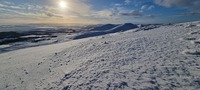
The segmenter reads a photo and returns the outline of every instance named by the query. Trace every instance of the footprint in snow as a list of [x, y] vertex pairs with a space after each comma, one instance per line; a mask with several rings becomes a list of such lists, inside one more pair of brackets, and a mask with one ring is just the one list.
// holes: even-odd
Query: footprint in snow
[[190, 35], [200, 34], [200, 30], [196, 30], [198, 31], [194, 31], [187, 34]]
[[178, 40], [184, 41], [185, 40], [189, 41], [196, 40], [196, 38], [192, 37], [188, 37], [186, 38], [181, 38]]
[[197, 50], [186, 50], [182, 52], [184, 53], [182, 54], [195, 56], [200, 56], [200, 49], [199, 51]]
[[190, 40], [188, 41], [192, 40], [196, 40], [196, 38], [192, 37], [187, 37], [189, 38], [184, 38], [184, 40]]
[[198, 40], [191, 41], [191, 43], [196, 45], [200, 44], [200, 39]]
[[185, 28], [189, 28], [197, 26], [198, 25], [191, 24], [189, 24], [185, 26]]

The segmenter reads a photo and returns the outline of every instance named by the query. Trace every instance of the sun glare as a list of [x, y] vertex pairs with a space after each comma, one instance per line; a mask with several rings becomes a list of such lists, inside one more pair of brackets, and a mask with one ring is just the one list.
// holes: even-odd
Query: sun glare
[[60, 1], [59, 4], [60, 7], [63, 8], [67, 8], [67, 3], [64, 1]]

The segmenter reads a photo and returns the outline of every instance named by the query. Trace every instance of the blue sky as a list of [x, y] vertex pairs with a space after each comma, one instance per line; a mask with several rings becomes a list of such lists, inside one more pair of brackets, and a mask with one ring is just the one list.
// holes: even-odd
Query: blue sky
[[[0, 0], [0, 24], [23, 23], [76, 23], [85, 24], [108, 23], [128, 23], [126, 22], [135, 23], [169, 23], [182, 22], [189, 21], [200, 20], [200, 0]], [[60, 6], [60, 2], [64, 2], [65, 7]]]

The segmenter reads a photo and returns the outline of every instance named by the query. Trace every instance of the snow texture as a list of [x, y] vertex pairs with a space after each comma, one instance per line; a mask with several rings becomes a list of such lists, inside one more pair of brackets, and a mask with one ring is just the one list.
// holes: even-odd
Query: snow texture
[[69, 41], [64, 43], [41, 46], [28, 48], [9, 52], [0, 54], [0, 90], [200, 90], [200, 46], [199, 42], [200, 36], [198, 32], [200, 32], [199, 22], [191, 22], [189, 23], [184, 23], [175, 25], [165, 26], [151, 30], [135, 32], [135, 29], [124, 32], [109, 34], [101, 36]]

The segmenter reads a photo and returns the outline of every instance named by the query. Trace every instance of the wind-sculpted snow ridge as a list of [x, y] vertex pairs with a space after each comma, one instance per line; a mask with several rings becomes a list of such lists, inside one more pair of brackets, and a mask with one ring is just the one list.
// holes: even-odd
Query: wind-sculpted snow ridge
[[35, 47], [15, 51], [6, 53], [0, 54], [0, 89], [3, 90], [200, 90], [200, 44], [191, 42], [200, 40], [200, 36], [198, 33], [194, 34], [189, 34], [200, 30], [200, 26], [184, 27], [188, 24], [181, 24], [179, 25], [164, 26], [150, 30], [134, 32], [136, 30], [131, 30], [119, 33], [103, 35], [104, 36], [75, 40], [63, 43], [45, 46]]
[[73, 39], [80, 39], [89, 37], [93, 37], [107, 34], [119, 32], [126, 31], [132, 29], [138, 28], [138, 26], [130, 23], [126, 23], [124, 24], [116, 26], [118, 25], [107, 24], [96, 28], [95, 28], [90, 31], [80, 35], [77, 36]]

